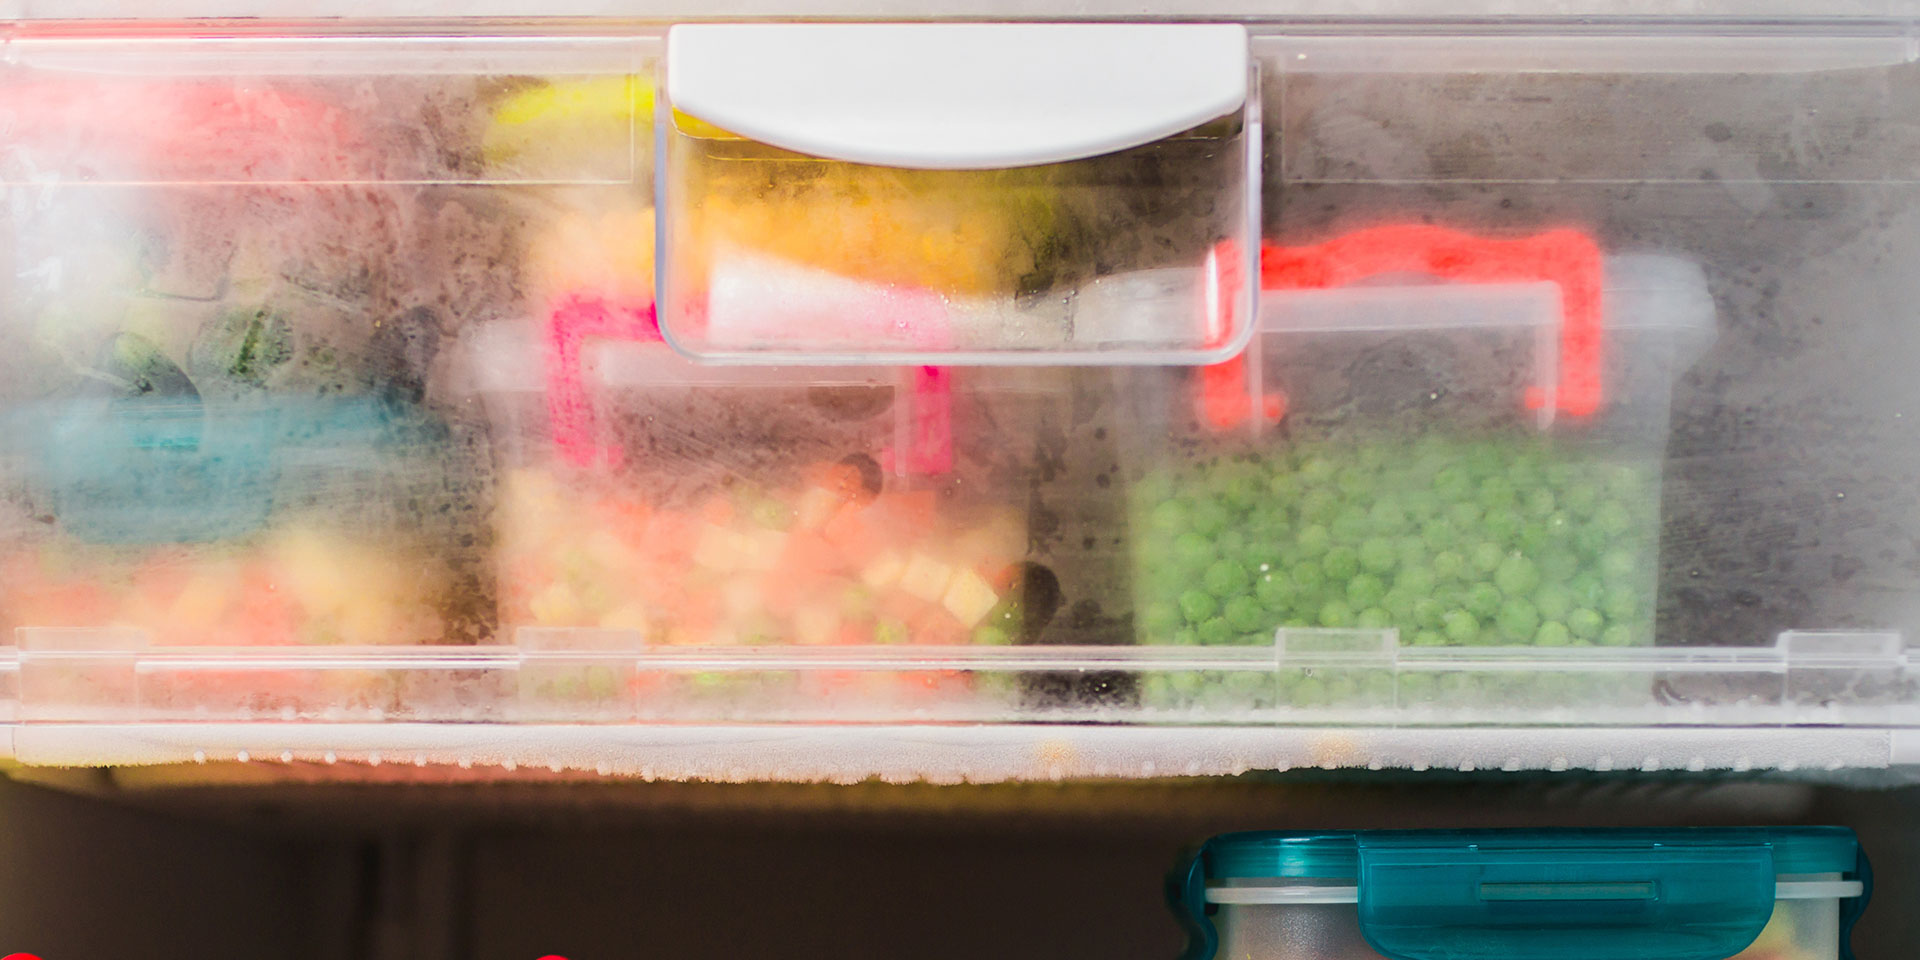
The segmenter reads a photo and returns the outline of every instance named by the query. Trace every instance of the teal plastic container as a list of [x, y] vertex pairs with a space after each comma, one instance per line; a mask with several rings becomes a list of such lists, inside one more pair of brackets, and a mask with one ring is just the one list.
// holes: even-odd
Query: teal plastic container
[[1850, 960], [1849, 934], [1871, 891], [1871, 870], [1852, 830], [1835, 827], [1626, 830], [1390, 831], [1231, 834], [1209, 840], [1179, 877], [1174, 892], [1178, 910], [1191, 929], [1186, 960], [1808, 960]]

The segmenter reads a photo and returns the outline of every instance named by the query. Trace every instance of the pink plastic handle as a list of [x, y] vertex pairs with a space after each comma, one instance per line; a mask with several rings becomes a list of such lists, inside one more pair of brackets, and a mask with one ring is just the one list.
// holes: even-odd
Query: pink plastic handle
[[575, 296], [564, 299], [551, 313], [547, 332], [547, 397], [553, 441], [564, 461], [577, 467], [618, 464], [623, 456], [619, 448], [599, 446], [594, 405], [585, 382], [583, 351], [589, 339], [615, 339], [646, 342], [662, 342], [653, 302], [616, 306], [598, 298]]

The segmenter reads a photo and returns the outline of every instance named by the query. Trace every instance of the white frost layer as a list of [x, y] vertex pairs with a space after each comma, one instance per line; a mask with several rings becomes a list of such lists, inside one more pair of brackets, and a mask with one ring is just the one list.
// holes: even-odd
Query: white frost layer
[[1296, 769], [1700, 771], [1836, 771], [1920, 767], [1920, 731], [1864, 727], [1744, 728], [1549, 728], [1423, 729], [1190, 727], [1181, 728], [1022, 725], [940, 726], [765, 726], [388, 724], [41, 724], [12, 727], [14, 755], [22, 763], [43, 766], [93, 766], [235, 761], [384, 763], [590, 771], [611, 776], [672, 780], [823, 782], [988, 782], [1224, 775]]

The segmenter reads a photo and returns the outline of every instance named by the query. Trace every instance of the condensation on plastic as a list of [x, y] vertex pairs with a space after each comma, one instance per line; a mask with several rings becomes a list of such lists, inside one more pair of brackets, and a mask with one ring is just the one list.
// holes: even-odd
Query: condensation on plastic
[[[1326, 24], [1256, 31], [1261, 111], [1229, 137], [1167, 143], [1218, 166], [1211, 197], [1248, 153], [1265, 153], [1263, 235], [1284, 249], [1410, 222], [1507, 239], [1571, 229], [1611, 259], [1651, 250], [1704, 276], [1682, 296], [1650, 295], [1608, 317], [1611, 335], [1665, 337], [1656, 309], [1710, 298], [1717, 336], [1705, 350], [1620, 347], [1645, 374], [1607, 373], [1632, 427], [1599, 445], [1658, 471], [1659, 554], [1632, 571], [1659, 582], [1635, 646], [1425, 645], [1395, 629], [1261, 623], [1221, 644], [1181, 646], [1149, 624], [1127, 504], [1139, 471], [1233, 443], [1278, 450], [1290, 424], [1241, 422], [1235, 439], [1198, 422], [1193, 369], [856, 366], [826, 351], [770, 371], [707, 366], [672, 351], [653, 313], [656, 29], [469, 23], [416, 31], [336, 24], [270, 38], [254, 28], [37, 25], [11, 36], [0, 80], [6, 271], [0, 281], [0, 620], [16, 641], [0, 662], [0, 706], [26, 721], [1001, 721], [1073, 719], [1166, 724], [1920, 726], [1912, 636], [1920, 617], [1912, 479], [1920, 470], [1912, 356], [1916, 210], [1911, 43], [1900, 24], [1526, 25], [1479, 33], [1439, 25]], [[1564, 431], [1576, 414], [1526, 394], [1559, 383], [1553, 283], [1422, 285], [1377, 285], [1270, 299], [1269, 320], [1298, 310], [1292, 333], [1266, 327], [1239, 396], [1263, 416], [1293, 357], [1340, 349], [1325, 317], [1346, 297], [1452, 327], [1516, 428]], [[798, 602], [767, 624], [769, 572], [750, 562], [825, 467], [864, 455], [936, 531], [815, 566], [849, 608]], [[623, 610], [642, 550], [612, 521], [663, 508], [716, 527], [701, 590], [680, 609]], [[1091, 192], [1094, 246], [1158, 250], [1154, 225], [1195, 168], [1152, 162]], [[1122, 306], [1177, 295], [1199, 274], [1128, 274], [1119, 258], [1082, 289], [1115, 339], [1147, 337], [1167, 314]], [[1392, 356], [1425, 363], [1447, 337], [1423, 329]], [[1009, 618], [1008, 598], [1034, 600], [1051, 577], [1050, 617]], [[470, 366], [498, 330], [518, 359]], [[722, 524], [696, 511], [721, 490], [739, 496]], [[1350, 407], [1393, 406], [1395, 395], [1367, 389]]]

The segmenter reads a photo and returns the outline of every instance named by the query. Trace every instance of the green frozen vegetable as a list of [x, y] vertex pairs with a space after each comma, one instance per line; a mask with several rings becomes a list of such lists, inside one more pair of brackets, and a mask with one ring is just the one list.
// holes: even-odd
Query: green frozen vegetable
[[[1576, 443], [1528, 430], [1473, 438], [1429, 433], [1407, 438], [1334, 436], [1280, 439], [1256, 455], [1207, 455], [1188, 464], [1167, 463], [1128, 481], [1135, 512], [1128, 528], [1137, 552], [1136, 622], [1146, 642], [1259, 643], [1276, 628], [1396, 629], [1403, 644], [1501, 644], [1553, 646], [1650, 642], [1657, 511], [1653, 470], [1600, 461]], [[1283, 699], [1298, 692], [1283, 685]]]

